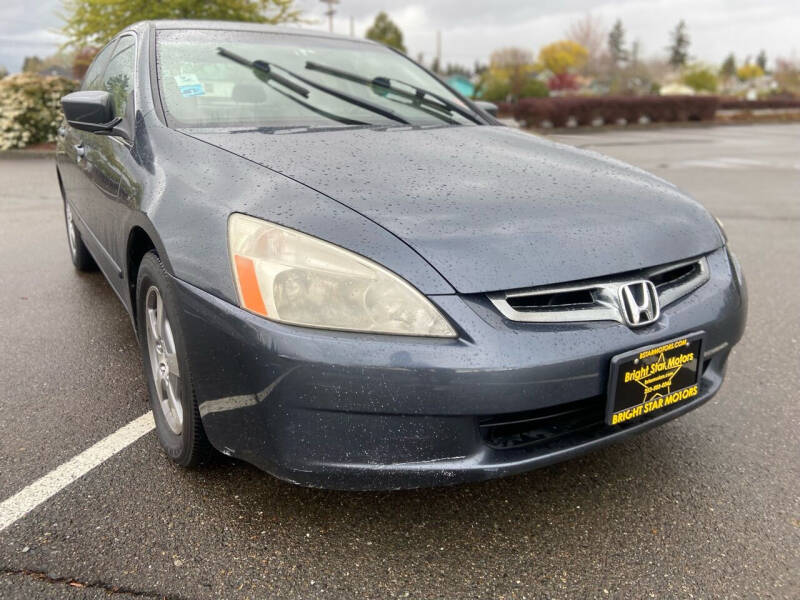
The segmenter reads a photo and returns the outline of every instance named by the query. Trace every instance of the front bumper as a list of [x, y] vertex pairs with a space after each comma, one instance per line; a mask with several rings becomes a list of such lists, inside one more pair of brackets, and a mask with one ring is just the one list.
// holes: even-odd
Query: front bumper
[[[665, 309], [658, 323], [636, 331], [612, 322], [535, 325], [505, 321], [483, 296], [431, 296], [461, 331], [458, 339], [425, 339], [316, 330], [278, 324], [251, 314], [176, 279], [183, 312], [180, 316], [203, 424], [211, 443], [223, 453], [245, 460], [281, 478], [303, 485], [345, 489], [386, 489], [431, 486], [487, 479], [551, 464], [626, 437], [679, 416], [709, 400], [721, 386], [727, 356], [744, 331], [747, 295], [723, 248], [708, 256], [711, 279], [695, 292]], [[616, 354], [697, 331], [705, 331], [703, 371], [699, 397], [626, 426], [608, 427], [602, 423], [610, 358]], [[520, 421], [538, 424], [534, 434], [501, 424]], [[567, 406], [572, 417], [557, 416]]]

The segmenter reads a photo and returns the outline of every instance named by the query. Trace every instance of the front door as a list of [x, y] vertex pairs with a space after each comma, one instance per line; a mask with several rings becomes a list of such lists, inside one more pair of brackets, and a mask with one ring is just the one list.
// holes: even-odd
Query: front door
[[[86, 137], [92, 135], [72, 128], [64, 122], [57, 132], [63, 143], [63, 152], [59, 152], [57, 156], [57, 162], [62, 184], [66, 197], [72, 206], [73, 214], [78, 219], [79, 227], [82, 231], [87, 227], [85, 216], [89, 209], [87, 197], [90, 191], [90, 182], [88, 172], [89, 166], [86, 159]], [[98, 53], [87, 71], [80, 89], [85, 90], [102, 90], [103, 75], [106, 67], [113, 54], [118, 40], [114, 40]]]
[[119, 243], [120, 228], [126, 220], [127, 205], [119, 200], [120, 183], [124, 176], [126, 156], [131, 154], [133, 133], [133, 95], [135, 51], [135, 38], [130, 34], [121, 37], [104, 72], [102, 80], [102, 90], [111, 93], [115, 116], [124, 118], [118, 127], [130, 133], [131, 140], [120, 137], [105, 136], [88, 133], [84, 134], [84, 143], [86, 151], [87, 172], [92, 188], [87, 197], [88, 203], [86, 218], [88, 225], [101, 245], [112, 270], [117, 279], [121, 277], [124, 264], [124, 252]]

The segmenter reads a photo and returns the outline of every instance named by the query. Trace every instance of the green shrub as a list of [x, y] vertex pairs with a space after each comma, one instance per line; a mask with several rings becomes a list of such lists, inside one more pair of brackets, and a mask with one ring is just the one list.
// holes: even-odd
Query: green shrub
[[477, 95], [480, 99], [492, 102], [505, 101], [511, 93], [510, 83], [507, 79], [500, 77], [493, 73], [487, 72], [482, 79], [479, 85]]
[[545, 97], [549, 96], [549, 90], [547, 85], [538, 79], [530, 78], [525, 83], [521, 91], [520, 96], [521, 98], [536, 97]]
[[61, 111], [60, 100], [62, 96], [77, 89], [77, 82], [59, 77], [41, 76], [31, 73], [21, 73], [3, 78], [0, 82], [0, 150], [23, 148], [29, 145], [45, 142], [54, 142], [61, 119]]
[[700, 65], [696, 65], [686, 70], [682, 77], [682, 82], [696, 91], [701, 92], [703, 91], [712, 93], [716, 92], [718, 85], [718, 79], [715, 73], [708, 67]]

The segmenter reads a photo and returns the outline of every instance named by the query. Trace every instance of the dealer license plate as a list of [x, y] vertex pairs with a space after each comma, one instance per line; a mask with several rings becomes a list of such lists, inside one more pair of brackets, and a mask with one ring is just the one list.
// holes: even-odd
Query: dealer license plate
[[690, 335], [625, 353], [612, 358], [609, 383], [606, 422], [611, 426], [638, 420], [645, 416], [682, 402], [688, 401], [698, 395], [702, 344], [702, 332]]

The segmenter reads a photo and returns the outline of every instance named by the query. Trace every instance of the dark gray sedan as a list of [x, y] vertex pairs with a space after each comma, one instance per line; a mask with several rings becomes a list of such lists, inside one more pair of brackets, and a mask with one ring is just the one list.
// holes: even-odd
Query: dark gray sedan
[[232, 22], [141, 22], [123, 31], [95, 57], [80, 91], [66, 96], [57, 162], [72, 260], [79, 270], [99, 267], [130, 314], [141, 348], [159, 440], [170, 457], [182, 466], [196, 465], [212, 448], [254, 464], [279, 477], [303, 485], [352, 489], [406, 488], [480, 480], [515, 473], [563, 460], [666, 422], [705, 403], [720, 389], [728, 353], [744, 332], [746, 309], [744, 280], [719, 223], [696, 202], [660, 178], [599, 155], [568, 148], [500, 125], [484, 106], [467, 100], [405, 56], [371, 41]]

